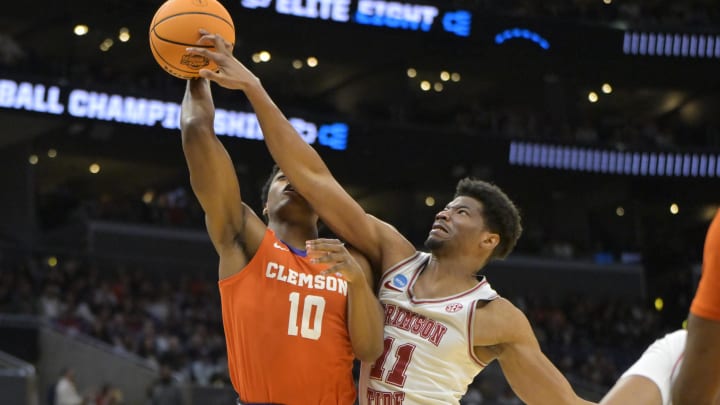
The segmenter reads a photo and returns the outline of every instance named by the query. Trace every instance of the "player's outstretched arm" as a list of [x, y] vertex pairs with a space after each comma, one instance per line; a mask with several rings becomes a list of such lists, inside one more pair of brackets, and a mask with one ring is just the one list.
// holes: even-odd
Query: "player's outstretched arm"
[[219, 36], [200, 32], [204, 34], [201, 40], [213, 44], [217, 52], [202, 48], [189, 48], [189, 51], [211, 58], [219, 67], [219, 71], [200, 70], [201, 75], [225, 87], [244, 91], [252, 105], [260, 123], [268, 148], [274, 159], [296, 189], [311, 205], [333, 232], [348, 242], [365, 255], [375, 267], [385, 268], [414, 253], [414, 247], [393, 228], [366, 214], [360, 205], [340, 186], [315, 150], [302, 139], [270, 97], [260, 83], [259, 79], [234, 57], [228, 44]]
[[[187, 82], [181, 113], [181, 130], [183, 151], [189, 168], [191, 186], [206, 215], [206, 225], [213, 244], [221, 259], [220, 268], [220, 279], [225, 278], [240, 270], [257, 249], [263, 236], [265, 226], [251, 209], [242, 204], [239, 183], [230, 158], [224, 147], [215, 134], [213, 126], [214, 122], [214, 107], [209, 82], [204, 79], [194, 79]], [[237, 241], [243, 249], [237, 250]]]
[[[500, 298], [487, 304], [486, 308], [491, 312], [491, 319], [485, 317], [481, 323], [477, 317], [475, 327], [476, 345], [488, 345], [496, 352], [498, 361], [509, 384], [517, 396], [525, 403], [529, 405], [562, 405], [593, 404], [578, 397], [567, 380], [543, 353], [535, 336], [529, 322], [524, 314], [507, 300]], [[489, 336], [487, 331], [495, 328], [494, 337], [492, 331]]]

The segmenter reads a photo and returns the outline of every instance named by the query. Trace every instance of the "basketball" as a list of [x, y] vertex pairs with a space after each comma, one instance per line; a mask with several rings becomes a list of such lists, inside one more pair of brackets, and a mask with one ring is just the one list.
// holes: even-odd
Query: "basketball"
[[203, 47], [214, 49], [212, 46], [196, 44], [200, 37], [199, 29], [204, 29], [211, 33], [219, 35], [233, 45], [235, 41], [235, 34], [234, 25], [228, 11], [216, 0], [167, 0], [156, 12], [150, 25], [149, 38], [151, 51], [156, 61], [166, 71], [177, 78], [187, 79], [199, 77], [198, 71], [203, 68], [215, 71], [217, 67], [214, 63], [204, 56], [191, 54], [186, 51], [186, 47]]

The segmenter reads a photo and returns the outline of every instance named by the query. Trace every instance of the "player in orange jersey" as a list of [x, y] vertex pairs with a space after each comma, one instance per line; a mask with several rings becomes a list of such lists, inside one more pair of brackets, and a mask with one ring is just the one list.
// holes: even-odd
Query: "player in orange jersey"
[[231, 159], [214, 131], [214, 108], [209, 81], [204, 79], [188, 80], [182, 107], [181, 128], [183, 149], [189, 169], [192, 188], [206, 214], [207, 231], [219, 256], [219, 283], [231, 381], [241, 403], [352, 405], [356, 398], [352, 370], [353, 358], [373, 362], [382, 352], [382, 308], [373, 293], [368, 263], [362, 256], [350, 253], [338, 240], [318, 239], [317, 216], [304, 198], [295, 190], [281, 171], [274, 170], [263, 191], [264, 211], [268, 219], [268, 226], [242, 201], [239, 183]]
[[720, 211], [717, 211], [707, 233], [704, 247], [701, 279], [694, 299], [691, 305], [688, 321], [688, 333], [684, 360], [672, 392], [673, 401], [675, 405], [720, 403]]

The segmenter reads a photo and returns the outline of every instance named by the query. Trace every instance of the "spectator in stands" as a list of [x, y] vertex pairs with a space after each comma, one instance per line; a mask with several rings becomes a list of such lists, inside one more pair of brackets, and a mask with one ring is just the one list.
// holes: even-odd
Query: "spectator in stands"
[[172, 375], [172, 369], [166, 364], [162, 364], [160, 368], [160, 374], [158, 379], [154, 381], [148, 389], [148, 400], [147, 405], [175, 405], [182, 404], [182, 398], [181, 391]]
[[86, 403], [80, 394], [76, 386], [74, 369], [70, 368], [65, 368], [62, 373], [62, 374], [55, 387], [55, 401], [54, 405], [78, 405]]
[[105, 383], [101, 388], [95, 397], [92, 405], [123, 405], [123, 395], [121, 391], [108, 383]]

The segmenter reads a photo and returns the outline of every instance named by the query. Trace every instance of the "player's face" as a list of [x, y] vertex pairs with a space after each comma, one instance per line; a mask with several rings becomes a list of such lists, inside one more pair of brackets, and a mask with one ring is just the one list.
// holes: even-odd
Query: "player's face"
[[278, 171], [274, 177], [268, 192], [267, 205], [269, 215], [273, 215], [290, 208], [295, 212], [299, 212], [305, 215], [312, 215], [312, 210], [307, 202], [292, 186], [282, 171]]
[[465, 196], [461, 196], [456, 198], [448, 204], [441, 211], [437, 213], [433, 225], [425, 242], [425, 246], [432, 250], [442, 249], [452, 246], [470, 249], [477, 248], [483, 238], [489, 233], [486, 228], [483, 216], [483, 206], [481, 202], [473, 198]]

